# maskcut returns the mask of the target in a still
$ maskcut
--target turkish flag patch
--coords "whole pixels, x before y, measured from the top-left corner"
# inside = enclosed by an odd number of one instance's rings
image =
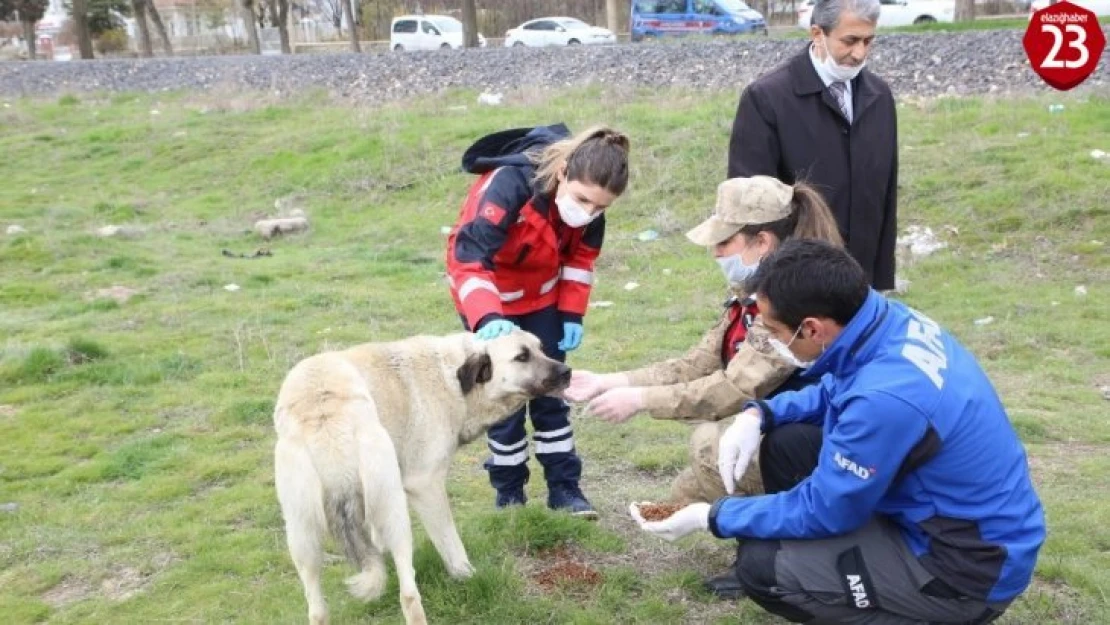
[[[504,209],[492,202],[486,202],[483,206],[479,213],[484,218],[491,223],[498,224],[502,221],[506,213],[505,209]]]

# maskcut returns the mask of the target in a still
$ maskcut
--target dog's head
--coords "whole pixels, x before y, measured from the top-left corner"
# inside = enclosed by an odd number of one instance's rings
[[[490,401],[501,401],[532,398],[561,391],[569,384],[571,371],[569,367],[545,355],[540,340],[533,334],[517,329],[509,334],[487,341],[474,341],[475,348],[457,370],[457,376],[464,395],[481,390]]]

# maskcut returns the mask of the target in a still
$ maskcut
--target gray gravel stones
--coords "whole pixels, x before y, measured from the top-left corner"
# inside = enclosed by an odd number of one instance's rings
[[[320,88],[332,94],[370,103],[397,100],[457,87],[497,92],[526,88],[557,88],[591,84],[610,86],[736,90],[804,48],[804,40],[754,38],[587,47],[531,49],[494,48],[413,53],[327,54],[282,56],[240,56],[56,62],[0,62],[0,96],[59,95],[68,93],[226,89],[287,94]],[[1030,68],[1023,50],[1021,29],[943,33],[881,35],[871,56],[870,67],[889,81],[897,97],[946,95],[1053,92]],[[1104,52],[1097,70],[1076,92],[1110,92],[1110,49]]]

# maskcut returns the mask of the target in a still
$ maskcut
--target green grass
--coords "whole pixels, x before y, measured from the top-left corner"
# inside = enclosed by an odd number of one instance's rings
[[[29,232],[0,239],[0,503],[18,503],[16,512],[0,512],[0,613],[5,623],[305,622],[305,603],[285,546],[272,480],[272,404],[282,376],[299,358],[326,348],[460,329],[443,280],[443,226],[452,224],[470,178],[456,171],[461,151],[480,134],[510,126],[565,121],[575,128],[605,120],[631,134],[634,160],[631,190],[613,207],[594,297],[614,306],[590,310],[583,347],[569,358],[573,366],[608,372],[676,355],[695,343],[717,312],[724,286],[715,263],[681,234],[711,211],[715,186],[722,177],[735,94],[591,88],[541,96],[509,94],[503,108],[477,107],[473,91],[372,109],[336,104],[319,95],[282,103],[240,95],[68,96],[56,101],[11,100],[0,112],[0,225],[19,224]],[[1110,164],[1090,157],[1092,148],[1110,149],[1110,99],[1074,93],[1027,100],[947,99],[901,106],[901,225],[922,224],[941,234],[949,247],[899,269],[912,284],[904,299],[947,326],[983,360],[1026,444],[1051,528],[1033,586],[1002,623],[1110,623],[1110,407],[1099,388],[1110,384],[1110,217]],[[495,514],[478,444],[461,450],[448,487],[461,533],[479,574],[465,583],[451,581],[420,529],[416,556],[421,590],[432,623],[772,623],[750,604],[720,605],[700,591],[698,580],[730,562],[731,547],[704,535],[670,545],[638,533],[626,515],[628,501],[662,497],[684,461],[689,428],[642,417],[615,427],[576,413],[577,440],[585,461],[585,488],[603,515],[595,526],[544,511],[541,469],[535,467],[527,510]],[[366,606],[348,598],[340,581],[351,571],[339,561],[326,568],[325,588],[335,623],[400,622],[395,581],[382,599]],[[252,222],[292,196],[313,222],[310,232],[265,243],[250,232]],[[597,587],[561,586],[546,592],[531,580],[558,553],[569,553],[603,574]],[[130,236],[104,239],[94,231],[107,224],[130,227]],[[123,303],[96,294],[115,285],[137,291]],[[220,250],[249,254],[265,244],[274,255],[252,259],[224,258]],[[661,239],[640,243],[635,234],[651,227]]]

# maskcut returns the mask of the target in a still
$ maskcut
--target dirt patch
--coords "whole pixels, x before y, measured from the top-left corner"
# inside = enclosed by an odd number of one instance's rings
[[[86,580],[72,577],[65,577],[57,584],[46,591],[41,596],[42,600],[53,608],[58,609],[83,600],[90,596],[93,590]]]
[[[111,299],[115,301],[119,304],[125,303],[139,292],[138,290],[123,286],[115,285],[111,287],[99,289],[94,292],[86,293],[85,298],[88,301],[99,299]]]
[[[142,572],[135,568],[129,567],[121,567],[101,582],[100,593],[111,600],[123,602],[141,592],[148,579]]]
[[[11,418],[16,416],[17,412],[15,406],[9,405],[0,405],[0,418]]]

